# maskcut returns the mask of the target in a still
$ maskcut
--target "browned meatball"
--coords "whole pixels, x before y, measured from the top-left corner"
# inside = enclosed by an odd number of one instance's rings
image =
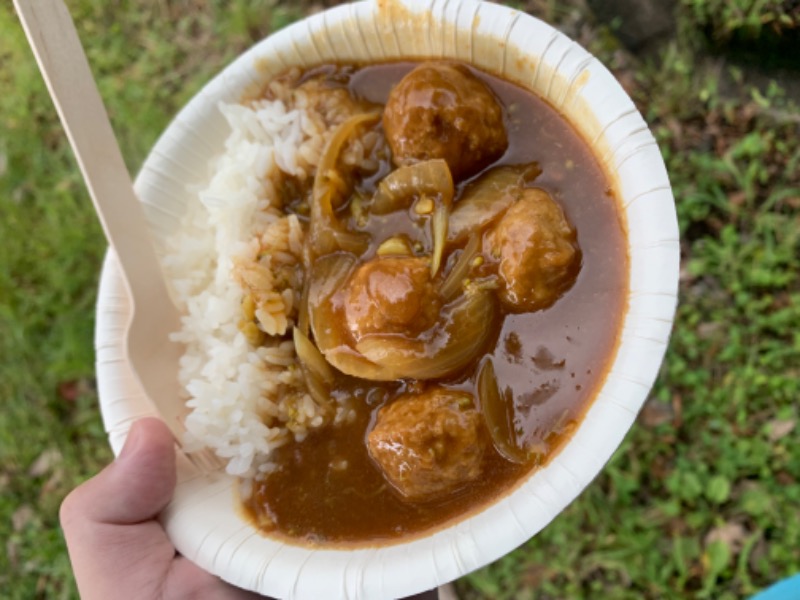
[[[431,500],[476,479],[481,473],[486,442],[481,414],[475,409],[471,396],[467,393],[435,388],[419,395],[407,394],[379,411],[377,422],[367,439],[369,453],[393,487],[408,500],[415,501]]]
[[[524,190],[522,198],[511,206],[494,228],[487,234],[485,242],[489,254],[499,261],[498,272],[502,281],[501,299],[511,311],[520,312],[539,310],[552,304],[574,284],[580,269],[581,255],[574,230],[560,207],[544,190],[534,188]]]
[[[436,291],[430,279],[430,265],[426,259],[414,257],[384,257],[372,260],[361,265],[349,280],[344,299],[344,311],[348,329],[357,343],[365,335],[377,333],[393,333],[415,335],[427,329],[435,322],[441,305]]]
[[[383,124],[395,163],[400,167],[424,160],[440,158],[446,161],[455,179],[459,180],[474,174],[500,157],[508,146],[502,108],[490,89],[464,66],[445,62],[433,62],[420,65],[403,78],[389,95],[383,117]]]

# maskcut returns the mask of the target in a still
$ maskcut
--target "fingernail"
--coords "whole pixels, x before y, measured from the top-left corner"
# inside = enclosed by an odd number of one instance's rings
[[[129,456],[135,454],[140,444],[142,435],[141,434],[141,425],[139,421],[135,421],[130,428],[123,447],[117,459],[118,460],[124,460]]]

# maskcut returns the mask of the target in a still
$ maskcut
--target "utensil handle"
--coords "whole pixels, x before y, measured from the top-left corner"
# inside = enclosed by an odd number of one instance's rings
[[[159,262],[149,237],[141,239],[149,231],[143,209],[134,192],[129,174],[73,22],[62,0],[13,0],[20,19],[76,157],[106,236],[121,264],[131,300],[135,305],[152,306],[150,302],[170,301]]]

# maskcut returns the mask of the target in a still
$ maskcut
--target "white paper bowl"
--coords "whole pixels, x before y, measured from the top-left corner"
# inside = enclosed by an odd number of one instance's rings
[[[228,128],[216,107],[220,100],[236,101],[243,91],[290,67],[373,59],[448,57],[464,60],[530,88],[560,110],[592,146],[608,172],[627,221],[630,264],[630,291],[620,346],[606,380],[572,439],[547,466],[533,473],[523,485],[478,514],[428,537],[390,546],[352,550],[313,550],[264,538],[237,515],[232,479],[220,473],[201,479],[184,460],[179,462],[179,482],[175,497],[162,519],[178,550],[205,569],[241,587],[280,598],[398,598],[438,586],[498,559],[539,532],[587,486],[620,444],[646,398],[664,356],[676,305],[679,259],[677,224],[670,184],[659,150],[642,117],[614,77],[580,46],[541,21],[506,7],[470,0],[383,0],[343,5],[304,20],[272,36],[245,53],[205,87],[177,116],[153,149],[135,183],[157,241],[173,232],[187,203],[195,201],[186,186],[205,180],[209,159],[221,150]],[[155,412],[142,394],[124,358],[124,331],[130,307],[114,256],[109,253],[103,269],[99,295],[96,340],[100,404],[111,445],[118,453],[132,421]]]

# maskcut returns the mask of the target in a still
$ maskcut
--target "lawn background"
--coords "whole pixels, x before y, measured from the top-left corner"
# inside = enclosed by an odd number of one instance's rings
[[[511,555],[457,582],[462,598],[533,599],[560,598],[742,598],[800,568],[800,429],[797,425],[800,376],[800,110],[798,106],[800,8],[790,0],[677,0],[674,26],[634,49],[623,46],[626,12],[597,17],[584,0],[508,2],[554,24],[595,53],[614,72],[638,104],[659,141],[673,181],[682,236],[681,302],[673,338],[659,380],[638,422],[601,476],[550,527]],[[59,501],[73,487],[111,459],[97,409],[92,342],[96,285],[105,245],[74,160],[9,1],[0,6],[0,463],[0,595],[8,599],[77,598],[57,518]],[[135,173],[168,119],[214,74],[254,41],[323,5],[249,0],[68,0],[131,171]]]

